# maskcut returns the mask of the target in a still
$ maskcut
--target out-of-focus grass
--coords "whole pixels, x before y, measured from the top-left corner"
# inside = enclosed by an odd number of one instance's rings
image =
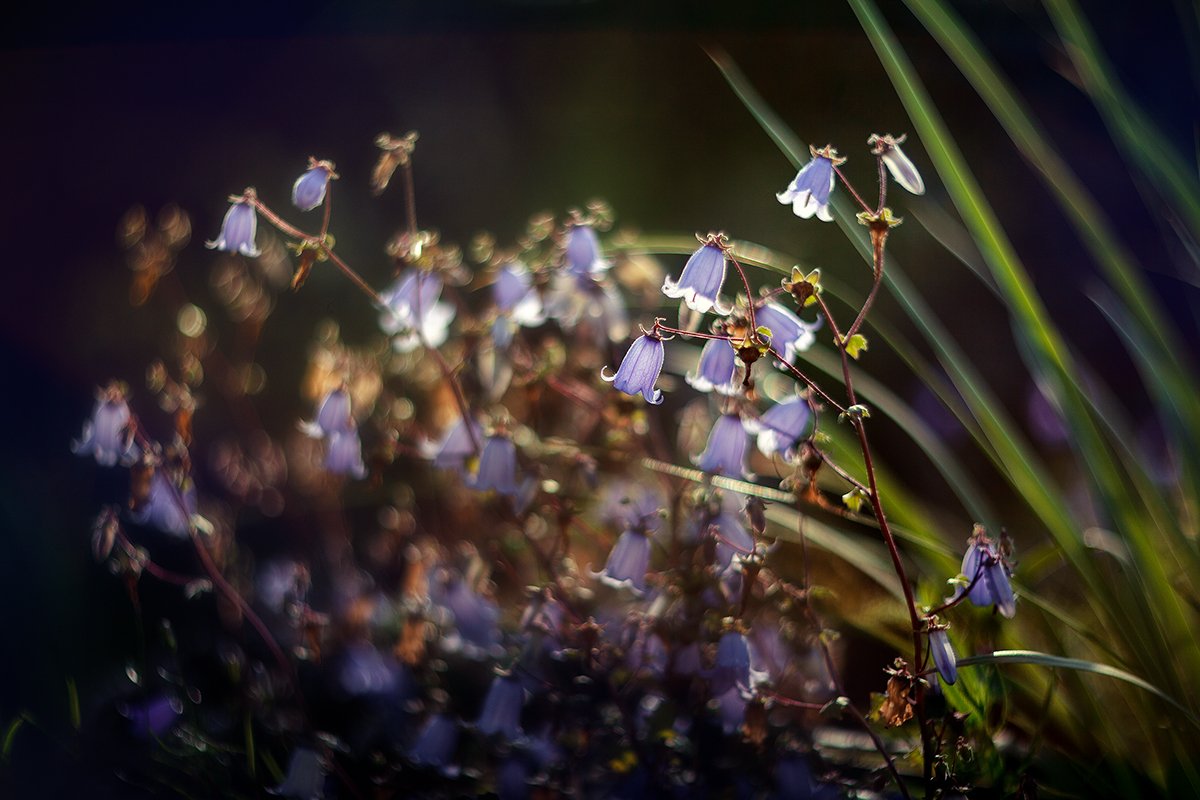
[[[1053,652],[967,657],[964,665],[1016,664],[965,690],[949,694],[965,710],[997,709],[1032,742],[1045,742],[1067,758],[1090,765],[1069,775],[1103,795],[1138,791],[1147,784],[1200,796],[1200,775],[1191,764],[1200,749],[1196,723],[1200,700],[1194,677],[1200,673],[1195,581],[1200,569],[1195,526],[1200,460],[1186,443],[1200,441],[1197,377],[1177,349],[1178,336],[1103,211],[965,25],[941,0],[905,0],[908,6],[960,69],[1065,212],[1072,232],[1088,250],[1106,287],[1090,294],[1130,351],[1139,379],[1175,449],[1180,481],[1163,487],[1131,443],[1133,426],[1116,398],[1118,388],[1105,387],[1080,360],[1037,294],[1024,265],[999,219],[899,43],[871,0],[849,0],[962,222],[938,215],[936,238],[949,246],[954,258],[968,263],[1010,310],[1016,346],[1033,378],[1049,389],[1069,428],[1075,475],[1086,481],[1091,509],[1112,534],[1107,552],[1084,534],[1093,523],[1064,499],[1065,493],[974,366],[969,343],[947,330],[894,260],[888,257],[887,286],[932,351],[953,388],[942,385],[933,366],[924,364],[878,320],[872,331],[903,356],[971,433],[975,443],[1040,522],[1041,531],[1023,531],[1023,538],[1045,538],[1016,574],[1024,602],[1016,620],[988,631],[994,647],[1037,647]],[[1117,85],[1085,21],[1071,0],[1047,0],[1048,9],[1088,90],[1118,143],[1194,234],[1200,227],[1200,185],[1155,127]],[[864,383],[864,396],[914,437],[968,512],[991,525],[994,512],[932,431],[903,423],[915,414],[896,395]],[[755,119],[796,166],[808,160],[807,149],[724,54],[714,52],[713,59]],[[834,201],[835,219],[867,261],[870,243],[844,196]],[[934,583],[944,559],[911,545],[907,549]],[[777,254],[758,263],[783,271],[793,262]],[[925,531],[959,547],[962,531]],[[959,634],[968,648],[983,639]]]

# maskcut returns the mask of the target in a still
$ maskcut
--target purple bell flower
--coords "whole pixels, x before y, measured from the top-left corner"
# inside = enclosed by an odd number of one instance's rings
[[[799,397],[793,397],[771,407],[756,420],[746,422],[746,428],[757,435],[757,445],[760,452],[769,457],[779,455],[787,462],[792,463],[797,459],[796,445],[804,437],[810,417],[810,409],[807,401]]]
[[[310,158],[310,168],[298,178],[293,185],[292,202],[299,210],[306,211],[314,209],[324,201],[330,179],[337,177],[332,168],[332,164],[327,161],[318,161]]]
[[[957,599],[965,590],[971,603],[983,607],[994,605],[1003,617],[1012,618],[1015,614],[1015,598],[1007,567],[992,541],[981,529],[977,529],[971,538],[962,562],[962,575],[967,583],[959,587],[952,599]]]
[[[731,687],[719,693],[714,690],[714,698],[710,703],[710,707],[714,707],[721,722],[723,732],[727,735],[731,735],[741,728],[745,720],[745,711],[748,701],[737,687]]]
[[[487,652],[499,644],[501,636],[499,625],[500,612],[496,604],[476,592],[463,580],[453,580],[447,586],[439,602],[453,614],[456,634],[446,638],[443,646],[452,651],[463,649],[470,655]]]
[[[232,200],[232,204],[224,217],[221,230],[216,240],[206,242],[206,247],[227,252],[237,252],[249,257],[258,257],[261,253],[255,243],[257,220],[255,208],[253,202],[255,196],[253,190],[248,189],[243,196]]]
[[[635,530],[650,533],[658,529],[662,521],[661,511],[668,504],[661,490],[654,486],[632,481],[622,481],[605,485],[599,512],[603,520],[625,530]]]
[[[511,741],[521,737],[520,717],[524,701],[524,690],[519,680],[512,676],[501,675],[494,678],[486,696],[476,726],[484,735],[499,735]]]
[[[398,685],[398,675],[394,668],[374,646],[368,642],[357,642],[349,645],[343,653],[338,671],[338,681],[342,689],[350,696],[378,695],[390,692]]]
[[[929,645],[938,673],[947,684],[954,684],[957,678],[957,658],[944,627],[934,627],[929,630]]]
[[[735,414],[722,414],[716,421],[710,433],[705,450],[693,460],[698,467],[707,472],[738,478],[752,478],[746,464],[748,435],[739,415]]]
[[[742,384],[736,377],[737,354],[729,342],[710,338],[702,349],[696,372],[686,374],[686,382],[698,391],[705,392],[715,391],[720,394],[730,396],[740,393]]]
[[[716,553],[717,563],[721,571],[728,570],[733,563],[734,556],[743,557],[754,551],[755,542],[753,537],[742,523],[737,513],[727,510],[719,514],[712,524],[719,535],[716,546]]]
[[[533,287],[529,272],[525,265],[519,262],[511,262],[501,267],[497,274],[496,281],[493,286],[493,298],[499,311],[504,314],[510,315],[517,324],[526,327],[534,327],[543,323],[546,317],[542,302],[537,290]]]
[[[814,216],[823,221],[833,221],[828,206],[831,192],[835,182],[834,167],[846,162],[844,158],[840,158],[832,147],[828,145],[821,150],[811,147],[812,160],[802,168],[785,190],[777,195],[778,202],[792,205],[794,213],[799,217],[807,219]]]
[[[326,444],[327,450],[324,462],[325,469],[332,474],[341,475],[347,475],[359,479],[365,478],[367,471],[362,457],[361,442],[357,430],[353,428],[346,431],[335,431],[329,435]]]
[[[286,776],[280,785],[269,790],[270,793],[295,800],[318,800],[324,796],[325,769],[319,754],[310,748],[298,747],[291,755]]]
[[[708,673],[711,690],[714,696],[723,694],[733,688],[749,689],[751,685],[751,670],[749,645],[745,635],[739,632],[731,630],[724,633],[719,641],[713,668]]]
[[[173,486],[162,470],[156,470],[151,480],[148,495],[144,504],[130,515],[135,523],[152,527],[178,538],[186,538],[191,531],[191,518],[195,513],[195,494]]]
[[[925,188],[922,178],[910,159],[904,154],[899,145],[905,141],[905,136],[894,137],[890,134],[882,135],[872,134],[868,141],[873,153],[879,155],[896,183],[909,192],[916,195],[924,194]]]
[[[627,588],[640,595],[646,588],[645,579],[650,557],[650,540],[643,532],[631,530],[625,530],[618,539],[607,560],[605,568],[598,576],[605,583],[616,588]]]
[[[344,386],[329,392],[322,401],[314,421],[300,422],[300,429],[307,435],[313,438],[324,438],[333,434],[354,431],[354,423],[351,413],[351,396]]]
[[[720,305],[718,296],[726,274],[726,256],[723,247],[724,235],[710,234],[699,249],[689,258],[677,283],[668,275],[662,287],[663,293],[670,298],[682,298],[689,308],[702,314],[715,308],[718,314],[728,314],[732,309]]]
[[[130,722],[130,732],[138,739],[162,738],[171,730],[182,713],[183,707],[179,699],[163,695],[155,698],[119,709],[121,714]]]
[[[500,435],[494,435],[487,438],[480,457],[478,470],[473,484],[475,489],[482,491],[490,490],[514,498],[518,495],[516,447],[510,438]]]
[[[652,404],[662,404],[663,394],[655,385],[663,365],[666,350],[661,339],[649,334],[643,334],[630,346],[615,375],[606,374],[607,366],[601,372],[602,379],[613,383],[617,389],[632,396],[641,393],[646,401]]]
[[[579,224],[571,227],[567,232],[565,252],[567,265],[571,273],[577,276],[584,277],[605,271],[609,266],[608,262],[601,257],[599,241],[593,228],[589,225]]]
[[[458,773],[458,768],[452,762],[458,742],[459,734],[457,722],[447,714],[435,714],[427,720],[409,754],[410,759],[417,764],[438,769],[451,778]]]
[[[380,295],[386,307],[380,317],[380,326],[387,333],[393,336],[393,347],[400,352],[410,352],[423,344],[437,348],[448,339],[449,327],[455,316],[453,307],[439,300],[443,286],[441,279],[423,270],[411,269]]]
[[[440,469],[454,470],[464,475],[466,471],[466,461],[476,455],[476,443],[482,444],[484,440],[483,428],[477,421],[460,418],[458,422],[450,428],[440,442],[423,448],[426,456],[432,458],[434,466]]]
[[[755,321],[758,326],[768,328],[771,332],[771,343],[778,353],[782,347],[783,360],[791,362],[796,353],[808,350],[815,341],[815,332],[819,327],[819,323],[808,324],[799,319],[794,313],[777,303],[767,303],[755,310]]]
[[[103,466],[115,466],[118,461],[131,458],[135,450],[129,424],[131,416],[123,390],[115,383],[97,394],[97,402],[90,421],[85,423],[80,440],[71,444],[72,452],[82,456],[93,455],[97,463]]]

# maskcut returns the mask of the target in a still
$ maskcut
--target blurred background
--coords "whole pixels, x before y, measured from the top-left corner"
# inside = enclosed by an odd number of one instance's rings
[[[76,681],[85,707],[101,703],[136,644],[125,590],[88,553],[97,500],[94,465],[68,451],[92,407],[94,387],[116,377],[137,387],[177,322],[167,303],[130,304],[132,274],[117,235],[124,214],[141,204],[152,218],[173,203],[191,216],[192,234],[173,266],[172,285],[204,305],[213,255],[202,246],[219,228],[227,197],[252,184],[266,201],[281,208],[308,155],[335,160],[340,175],[333,227],[341,253],[378,287],[393,275],[382,245],[402,223],[402,194],[372,198],[367,187],[378,132],[420,131],[415,167],[418,220],[463,244],[482,229],[511,240],[533,214],[606,199],[622,229],[651,235],[719,231],[772,248],[865,293],[871,273],[834,225],[800,224],[774,197],[795,171],[738,100],[703,48],[722,48],[784,121],[807,143],[832,143],[850,158],[845,172],[869,192],[875,178],[865,142],[871,132],[911,133],[906,152],[926,174],[927,196],[895,201],[906,223],[891,240],[894,255],[1052,468],[1069,458],[1070,447],[1048,422],[1012,340],[1008,309],[936,241],[956,230],[943,220],[954,213],[887,75],[851,10],[841,4],[530,2],[208,4],[192,9],[149,3],[87,9],[27,8],[0,30],[4,255],[0,334],[5,430],[0,439],[0,577],[5,655],[0,660],[0,721],[27,709],[54,730],[67,718],[66,680]],[[1016,1],[952,3],[1102,205],[1179,334],[1184,359],[1197,356],[1197,264],[1105,128],[1039,3]],[[1112,385],[1134,370],[1124,348],[1088,296],[1097,272],[1060,210],[959,71],[903,5],[880,4],[1030,271],[1036,289],[1081,359]],[[1198,20],[1186,0],[1161,0],[1113,15],[1089,3],[1090,21],[1125,86],[1196,171]],[[311,410],[299,392],[305,350],[322,320],[335,318],[349,343],[375,335],[375,313],[331,270],[317,270],[302,293],[279,294],[257,357],[269,370],[256,404],[269,434],[282,435]],[[1006,523],[1017,532],[1029,518],[913,375],[881,348],[867,369],[926,416],[981,482],[994,505],[1016,509]],[[884,462],[904,465],[904,487],[934,508],[947,504],[946,490],[903,436],[880,425],[876,433]],[[1146,393],[1134,385],[1118,397],[1151,457],[1166,447]],[[886,290],[875,311],[909,340],[919,339]],[[46,743],[26,753],[31,764],[53,764],[62,754]],[[197,414],[197,437],[220,425]]]

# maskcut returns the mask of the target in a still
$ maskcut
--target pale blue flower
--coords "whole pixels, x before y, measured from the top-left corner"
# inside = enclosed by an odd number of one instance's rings
[[[790,463],[797,459],[796,446],[806,433],[811,412],[807,401],[797,395],[773,406],[755,420],[747,420],[746,426],[749,431],[757,434],[757,445],[760,452],[769,457],[779,455],[786,461]]]
[[[796,353],[808,350],[815,341],[815,331],[820,327],[820,323],[809,324],[802,321],[794,313],[777,303],[769,302],[755,309],[755,324],[770,330],[770,341],[773,348],[783,356],[783,360],[791,362]]]
[[[268,791],[272,794],[295,800],[318,800],[324,796],[325,770],[321,757],[316,751],[305,747],[298,747],[293,751],[289,760],[287,773],[282,784]]]
[[[438,769],[448,776],[455,776],[459,771],[453,760],[459,737],[458,725],[454,718],[445,714],[435,714],[427,720],[409,754],[410,759],[417,764]]]
[[[590,225],[578,224],[569,228],[566,235],[565,255],[569,271],[578,276],[589,276],[607,270],[610,265],[601,255],[599,242],[594,230]]]
[[[361,443],[357,429],[352,428],[342,431],[335,431],[328,435],[326,445],[327,449],[324,464],[325,469],[332,474],[341,475],[348,475],[358,479],[365,477],[367,472],[362,456]]]
[[[517,468],[516,447],[509,437],[501,435],[494,435],[487,438],[480,457],[478,470],[473,484],[475,489],[482,491],[492,491],[515,498],[519,492],[516,472]]]
[[[80,440],[72,443],[71,451],[81,456],[92,455],[98,464],[105,466],[115,466],[119,460],[127,461],[133,456],[135,451],[130,423],[131,415],[123,390],[115,383],[98,394],[92,417],[84,426]]]
[[[421,269],[411,269],[380,295],[386,307],[380,317],[380,326],[387,333],[393,336],[393,347],[400,352],[409,352],[424,344],[434,348],[444,344],[448,337],[449,327],[455,316],[454,306],[439,301],[443,286],[440,278]]]
[[[133,521],[140,525],[147,525],[178,538],[186,538],[191,530],[191,517],[197,512],[194,491],[186,491],[173,484],[162,469],[156,469],[151,479],[146,501],[129,514]]]
[[[324,201],[330,177],[336,177],[332,170],[332,163],[325,161],[316,161],[310,158],[310,168],[295,181],[292,194],[292,202],[299,210],[306,211],[314,209]]]
[[[665,351],[662,339],[646,333],[633,342],[614,376],[606,374],[607,366],[601,372],[602,379],[613,383],[618,390],[630,395],[641,393],[646,401],[652,404],[662,404],[664,395],[655,385],[664,363]]]
[[[741,381],[736,379],[737,353],[728,341],[713,339],[707,341],[701,352],[696,371],[688,373],[685,378],[686,382],[694,388],[703,392],[715,391],[720,394],[730,396],[741,393]]]
[[[960,586],[952,599],[957,599],[965,590],[971,603],[983,607],[994,605],[1003,617],[1012,618],[1015,614],[1015,598],[1007,566],[991,540],[982,530],[978,530],[972,536],[962,562],[962,575],[966,585]]]
[[[252,190],[248,190],[245,195],[234,200],[224,218],[220,232],[216,240],[206,242],[206,247],[223,251],[240,253],[248,257],[258,257],[261,253],[255,243],[257,220]]]
[[[718,314],[728,314],[731,308],[720,306],[718,296],[726,275],[726,257],[721,245],[723,237],[711,234],[708,239],[687,261],[678,282],[667,276],[662,287],[663,293],[670,298],[682,298],[688,307],[700,313],[706,313],[715,307]]]
[[[738,478],[747,478],[751,476],[746,463],[748,434],[738,414],[723,414],[715,422],[708,439],[706,449],[693,461],[699,468],[707,472]]]
[[[937,670],[943,680],[948,684],[954,684],[957,678],[957,658],[944,627],[936,627],[929,630],[929,644]]]
[[[499,735],[508,740],[519,739],[522,735],[520,717],[524,702],[524,689],[518,679],[512,676],[498,675],[494,679],[485,698],[476,726],[484,735]]]
[[[627,588],[639,594],[644,593],[646,586],[645,580],[650,558],[650,540],[644,532],[627,530],[621,534],[609,555],[604,569],[599,576],[604,583],[617,588]]]
[[[780,203],[792,205],[794,213],[799,217],[807,219],[815,215],[822,221],[833,221],[828,207],[830,195],[835,182],[834,167],[844,162],[829,145],[820,150],[810,147],[813,159],[803,167],[785,190],[776,196]]]
[[[925,188],[922,178],[910,159],[904,154],[899,145],[905,141],[905,136],[894,137],[890,134],[884,135],[873,134],[868,140],[874,154],[879,155],[896,183],[911,193],[917,195],[924,194]]]

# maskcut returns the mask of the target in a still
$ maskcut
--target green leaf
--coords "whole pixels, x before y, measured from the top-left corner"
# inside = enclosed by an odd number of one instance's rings
[[[868,340],[862,334],[856,333],[845,343],[845,348],[847,355],[857,360],[861,352],[868,350]]]

